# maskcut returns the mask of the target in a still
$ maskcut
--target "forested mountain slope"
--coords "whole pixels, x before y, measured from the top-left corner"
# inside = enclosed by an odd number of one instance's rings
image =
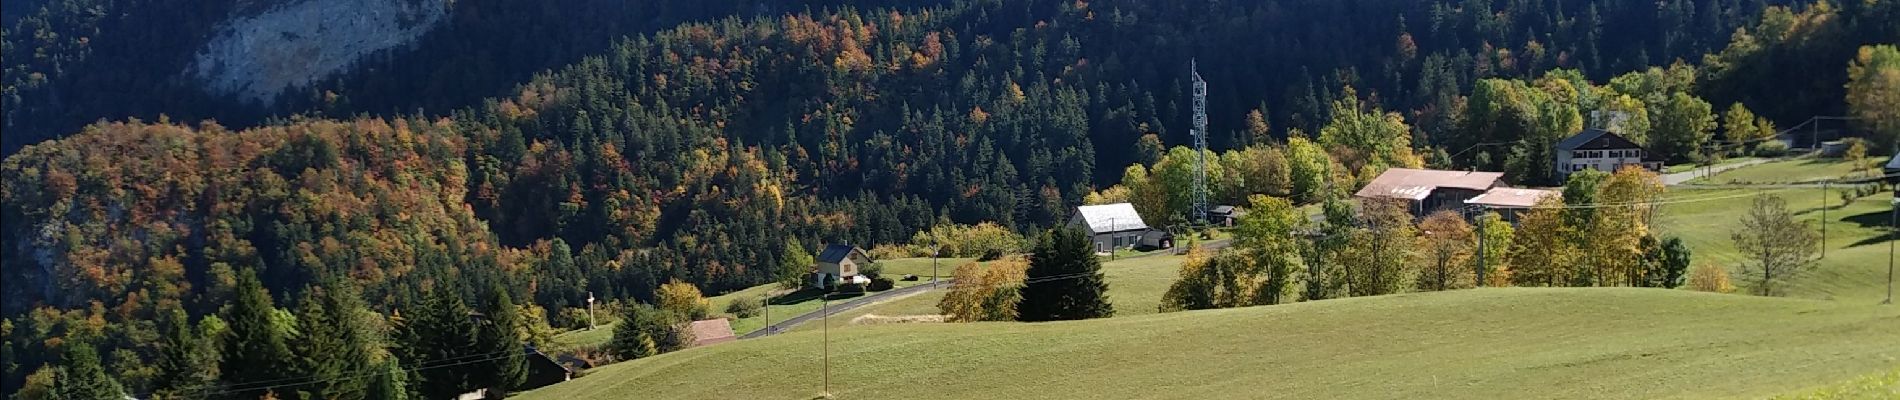
[[[770,281],[786,258],[786,247],[846,242],[868,246],[901,241],[934,224],[994,221],[1019,231],[1054,225],[1086,195],[1120,180],[1123,166],[1159,160],[1165,144],[1185,143],[1187,60],[1212,82],[1210,124],[1215,148],[1278,140],[1294,129],[1315,133],[1338,112],[1398,121],[1409,152],[1447,154],[1484,140],[1521,140],[1528,128],[1501,122],[1468,136],[1465,103],[1519,101],[1533,90],[1487,78],[1603,80],[1615,75],[1644,92],[1685,94],[1703,78],[1740,100],[1786,99],[1773,85],[1817,86],[1841,73],[1852,54],[1833,55],[1834,43],[1894,42],[1896,1],[1787,9],[1736,1],[1471,1],[1459,2],[1287,0],[1257,2],[959,1],[933,7],[819,9],[692,23],[619,40],[594,35],[586,23],[549,24],[535,18],[616,18],[614,9],[566,9],[558,3],[494,2],[528,9],[487,8],[475,0],[452,6],[447,25],[422,36],[410,52],[372,57],[364,66],[278,104],[243,108],[176,78],[192,55],[158,50],[195,48],[211,30],[156,39],[129,35],[152,14],[61,11],[23,20],[5,42],[7,135],[76,135],[24,148],[0,165],[1,308],[9,320],[5,382],[10,389],[59,355],[48,338],[80,340],[105,348],[118,380],[138,392],[167,386],[138,367],[158,357],[153,320],[179,312],[199,320],[227,309],[244,274],[254,271],[282,307],[297,305],[322,282],[345,278],[361,286],[369,307],[392,321],[446,284],[472,300],[495,288],[550,311],[584,306],[587,296],[651,301],[654,286],[675,278],[714,293]],[[1776,27],[1755,17],[1764,13],[1788,18],[1752,52],[1727,45],[1736,27]],[[179,124],[158,115],[243,121],[279,111],[319,114],[237,129],[195,122]],[[656,15],[706,16],[743,8],[718,2],[652,2]],[[104,3],[99,10],[141,7],[177,12],[182,25],[245,11],[240,5],[189,12],[140,2]],[[1834,66],[1794,77],[1767,67],[1792,54],[1832,57]],[[1630,72],[1723,49],[1717,75],[1702,76],[1690,66]],[[1838,82],[1833,96],[1799,97],[1789,115],[1841,107]],[[1494,166],[1505,157],[1480,151],[1433,162]],[[134,116],[153,122],[114,122],[78,129],[73,123]],[[99,39],[63,34],[63,26],[89,27]],[[514,82],[549,64],[561,67]]]
[[[4,104],[5,133],[0,139],[0,154],[11,154],[21,146],[77,132],[80,126],[97,120],[154,119],[161,113],[182,120],[216,119],[233,126],[250,126],[269,116],[331,110],[344,117],[353,111],[412,112],[422,106],[441,111],[502,93],[538,71],[563,65],[602,51],[612,39],[656,31],[688,21],[704,21],[735,15],[763,15],[839,6],[839,1],[802,2],[799,6],[748,0],[667,1],[614,1],[568,0],[533,2],[482,0],[209,0],[184,3],[146,0],[27,0],[6,2]],[[358,95],[342,98],[332,95],[339,87]],[[872,1],[867,5],[904,3]]]

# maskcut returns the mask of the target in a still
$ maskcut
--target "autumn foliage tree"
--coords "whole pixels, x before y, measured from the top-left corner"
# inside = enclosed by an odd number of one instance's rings
[[[1416,286],[1419,290],[1438,291],[1473,287],[1475,283],[1475,270],[1471,260],[1474,255],[1475,241],[1472,228],[1456,211],[1442,210],[1426,217],[1418,226],[1421,236]]]
[[[1021,299],[1020,292],[1028,264],[1020,258],[1005,258],[987,263],[969,262],[955,268],[952,285],[938,304],[939,309],[949,322],[1002,321],[1014,321],[1017,317],[1017,306]]]

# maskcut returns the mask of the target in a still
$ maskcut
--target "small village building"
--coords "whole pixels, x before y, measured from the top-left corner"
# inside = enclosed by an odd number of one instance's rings
[[[574,370],[541,351],[531,345],[524,344],[525,361],[527,368],[525,380],[514,391],[526,391],[572,380]],[[457,395],[456,400],[470,400],[499,399],[504,398],[506,394],[492,391],[488,387]]]
[[[1148,226],[1130,203],[1115,203],[1113,204],[1079,206],[1067,225],[1073,228],[1083,230],[1093,241],[1098,252],[1108,252],[1114,249],[1133,247],[1142,243],[1142,238],[1147,235],[1156,235],[1155,241],[1160,241],[1159,234]]]
[[[1162,249],[1168,249],[1173,247],[1175,237],[1173,233],[1164,230],[1151,228],[1148,232],[1144,233],[1139,240],[1136,247],[1143,250]]]
[[[841,244],[830,244],[815,258],[812,275],[809,283],[816,288],[826,288],[828,282],[835,278],[842,283],[868,283],[870,279],[861,275],[861,268],[868,266],[874,262],[862,249],[854,246]]]
[[[723,318],[689,322],[687,329],[693,336],[693,341],[690,347],[696,347],[705,346],[733,341],[737,339],[727,319]]]
[[[1567,179],[1570,174],[1587,169],[1592,169],[1608,172],[1613,172],[1626,166],[1636,166],[1654,171],[1661,171],[1663,167],[1663,159],[1649,152],[1641,146],[1619,135],[1604,129],[1590,128],[1562,140],[1555,146],[1556,159],[1554,164],[1559,177]]]
[[[1209,210],[1208,217],[1209,222],[1216,225],[1230,227],[1238,223],[1239,218],[1244,216],[1246,212],[1242,209],[1231,205],[1220,205]]]
[[[1466,207],[1465,201],[1477,197],[1494,188],[1506,186],[1502,172],[1455,171],[1401,168],[1390,168],[1354,194],[1357,199],[1391,199],[1404,201],[1409,211],[1416,217],[1422,217],[1438,210]]]
[[[1887,181],[1891,183],[1900,184],[1900,153],[1896,153],[1894,157],[1890,158],[1889,162],[1884,165],[1883,170],[1883,175],[1887,177]]]
[[[1502,187],[1493,188],[1478,196],[1465,201],[1466,204],[1483,207],[1480,211],[1496,211],[1506,221],[1514,225],[1517,223],[1520,213],[1525,212],[1534,206],[1540,200],[1546,197],[1552,197],[1561,198],[1561,192],[1552,190]],[[1482,214],[1473,214],[1474,218]]]

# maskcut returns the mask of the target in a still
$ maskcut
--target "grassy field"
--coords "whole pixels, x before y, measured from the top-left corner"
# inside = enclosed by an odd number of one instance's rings
[[[1663,173],[1678,173],[1685,172],[1702,167],[1702,165],[1690,163],[1691,164],[1684,164],[1670,165],[1665,167]],[[1715,164],[1719,166],[1755,160],[1760,158],[1752,157],[1738,157],[1722,159]]]
[[[875,325],[830,331],[831,393],[837,398],[967,399],[971,398],[1757,398],[1801,391],[1900,367],[1900,308],[1840,302],[1711,294],[1654,289],[1587,288],[1583,289],[1488,289],[1344,299],[1264,307],[1141,315],[1078,322]],[[759,399],[808,399],[820,394],[821,334],[807,331],[678,352],[599,368],[583,378],[523,394],[522,399],[750,398]]]
[[[1151,314],[1156,313],[1163,294],[1178,276],[1179,266],[1185,256],[1158,253],[1139,257],[1103,262],[1103,273],[1110,286],[1109,295],[1118,317]],[[834,329],[852,327],[854,319],[865,315],[894,316],[934,315],[939,313],[937,306],[945,291],[937,290],[888,301],[838,314],[829,320],[829,325]],[[819,324],[807,324],[794,329],[800,331],[819,330]]]
[[[752,298],[769,293],[779,297],[769,307],[771,321],[778,321],[820,309],[822,305],[816,297],[795,295],[772,284],[766,284],[707,298],[714,313],[722,315],[730,303],[739,299]],[[903,259],[879,260],[879,264],[883,266],[885,275],[894,278],[907,274],[920,276],[918,281],[897,281],[895,286],[900,288],[929,283],[932,271],[930,258],[908,258]],[[569,349],[606,343],[612,336],[612,323],[593,330],[570,331],[555,336],[549,348],[558,349]],[[762,315],[756,317],[735,319],[731,323],[736,335],[743,335],[764,328],[767,316]],[[949,278],[956,265],[973,260],[968,258],[941,258],[941,278]]]
[[[1838,158],[1803,158],[1770,162],[1735,169],[1718,173],[1711,177],[1698,178],[1690,181],[1691,184],[1779,184],[1816,182],[1848,176],[1854,172],[1854,164]],[[1868,163],[1877,166],[1885,163],[1888,157],[1869,157]]]
[[[1826,253],[1813,271],[1790,282],[1789,294],[1793,296],[1870,303],[1884,298],[1889,247],[1882,233],[1888,226],[1891,194],[1883,192],[1844,205],[1836,193],[1824,193],[1820,188],[1776,189],[1726,189],[1696,190],[1671,188],[1669,199],[1682,202],[1663,206],[1654,227],[1664,234],[1679,236],[1690,246],[1696,263],[1714,263],[1729,268],[1739,287],[1745,287],[1746,277],[1740,275],[1747,257],[1736,251],[1730,235],[1741,228],[1740,217],[1750,206],[1754,195],[1764,193],[1783,197],[1797,218],[1819,229],[1823,220],[1821,207],[1826,201]]]
[[[1900,367],[1888,372],[1870,374],[1838,383],[1774,397],[1778,400],[1820,400],[1873,399],[1900,399]]]

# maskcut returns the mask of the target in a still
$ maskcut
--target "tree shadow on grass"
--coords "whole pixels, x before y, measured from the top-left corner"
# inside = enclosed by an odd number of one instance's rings
[[[1878,211],[1849,216],[1839,220],[1841,221],[1856,224],[1862,227],[1885,232],[1890,225],[1891,221],[1891,215],[1889,211]],[[1890,231],[1885,233],[1866,238],[1849,245],[1848,248],[1867,245],[1884,243],[1894,238]]]

